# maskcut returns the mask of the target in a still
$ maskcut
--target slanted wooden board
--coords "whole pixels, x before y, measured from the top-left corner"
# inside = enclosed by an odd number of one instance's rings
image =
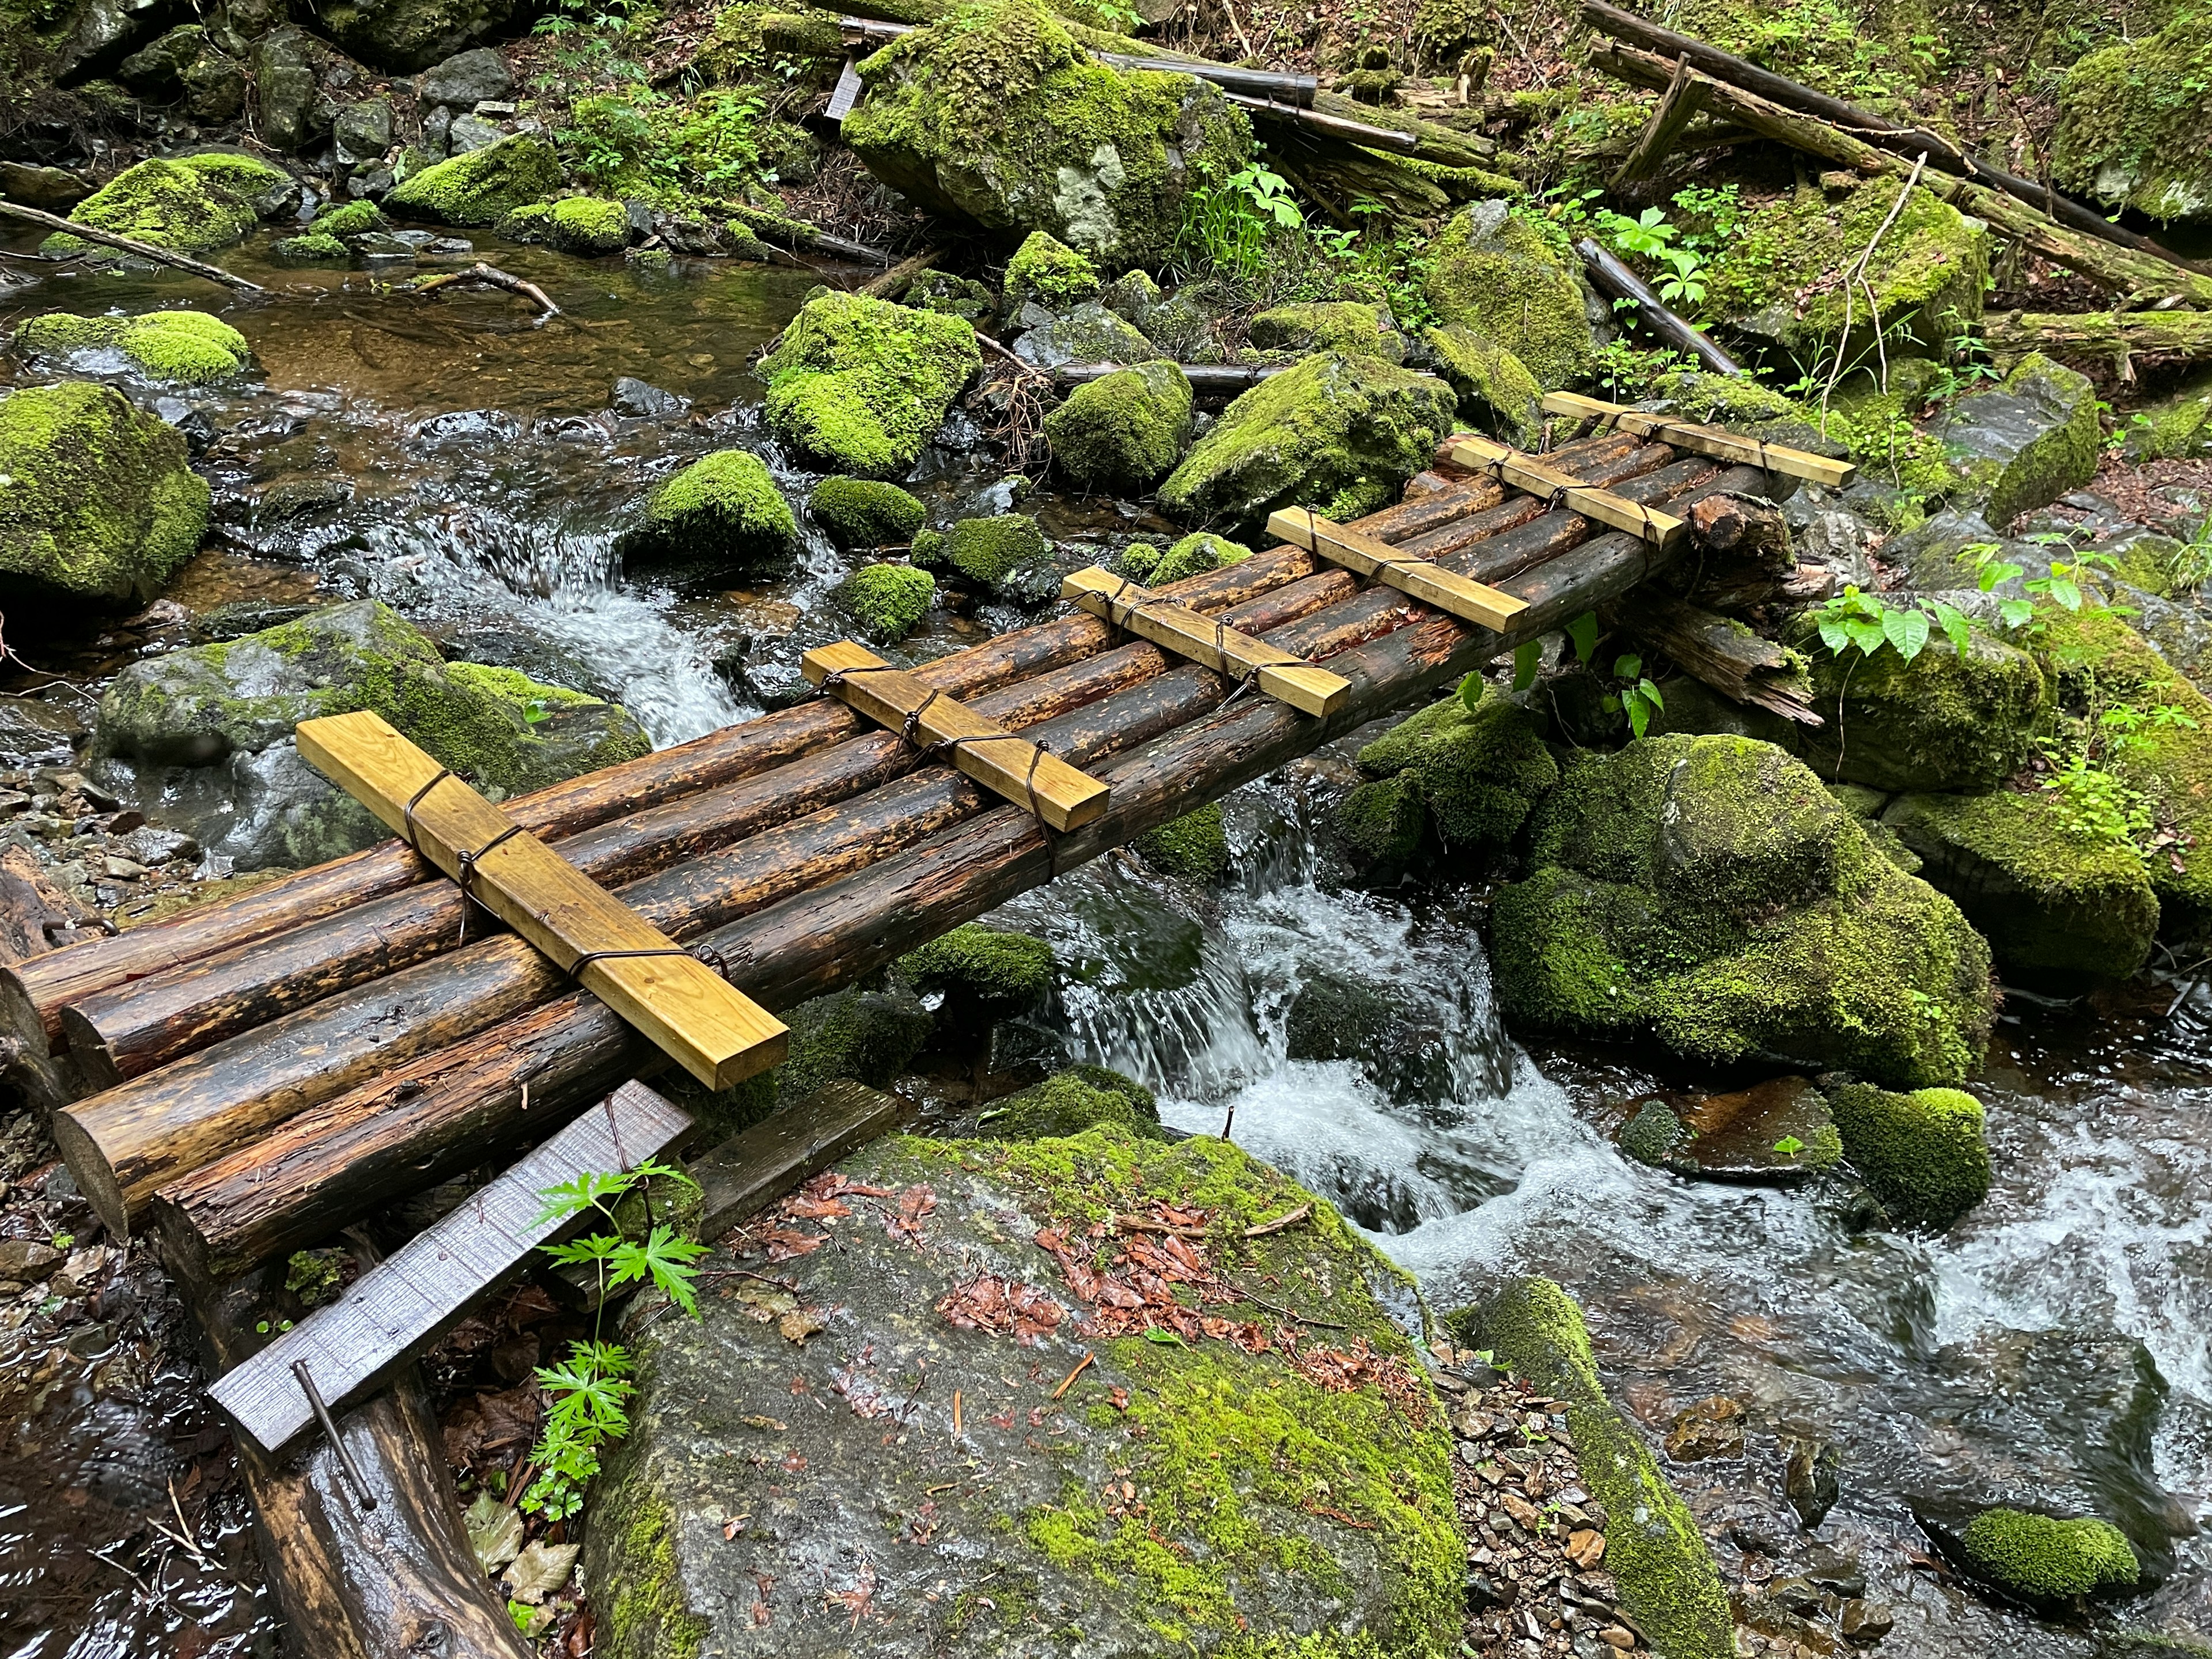
[[[915,675],[891,665],[854,641],[845,641],[806,652],[801,658],[802,673],[811,685],[824,686],[859,714],[902,733],[926,750],[939,750],[957,769],[1038,817],[1051,829],[1063,831],[1086,824],[1105,811],[1109,787],[927,685]]]
[[[827,1081],[793,1106],[779,1110],[693,1160],[689,1171],[704,1189],[701,1237],[711,1240],[858,1148],[891,1131],[913,1109],[898,1097],[846,1079]]]
[[[1581,483],[1544,465],[1540,459],[1478,435],[1457,439],[1449,448],[1454,464],[1493,476],[1504,484],[1530,494],[1548,497],[1582,516],[1631,533],[1661,548],[1670,547],[1686,533],[1687,525],[1677,518],[1629,500],[1609,490]]]
[[[1305,507],[1277,510],[1267,520],[1267,533],[1362,575],[1373,578],[1437,609],[1495,631],[1505,631],[1515,617],[1528,608],[1527,602],[1430,562],[1401,552],[1387,544],[1324,519]]]
[[[787,1028],[504,814],[372,711],[302,721],[295,733],[301,755],[364,805],[538,950],[568,973],[595,952],[648,952],[584,962],[578,981],[708,1087],[724,1090],[782,1060],[787,1045]]]
[[[844,62],[824,113],[830,120],[841,124],[859,101],[864,88],[853,59],[848,56]]]
[[[1784,446],[1768,444],[1714,427],[1687,422],[1570,392],[1546,394],[1541,404],[1545,412],[1601,420],[1623,430],[1703,454],[1803,479],[1830,488],[1842,488],[1856,476],[1856,465]]]
[[[1065,577],[1060,595],[1086,611],[1239,682],[1251,676],[1260,690],[1304,713],[1318,716],[1333,714],[1349,696],[1349,682],[1261,640],[1220,626],[1216,621],[1097,566]]]
[[[544,1191],[588,1174],[625,1172],[672,1146],[693,1127],[690,1116],[641,1083],[631,1082],[615,1091],[357,1280],[337,1301],[317,1310],[211,1385],[210,1395],[252,1440],[270,1452],[279,1451],[313,1421],[312,1409],[293,1368],[302,1360],[332,1413],[372,1390],[382,1379],[459,1322],[473,1303],[523,1268],[531,1250],[574,1223],[574,1218],[544,1219]]]

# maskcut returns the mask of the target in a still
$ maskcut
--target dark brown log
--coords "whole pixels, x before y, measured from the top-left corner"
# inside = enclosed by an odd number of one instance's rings
[[[1765,709],[1804,726],[1820,726],[1826,722],[1811,707],[1802,661],[1776,642],[1760,636],[1740,622],[1721,617],[1661,592],[1639,592],[1632,601],[1616,601],[1601,609],[1601,617],[1608,628],[1620,629],[1734,702]]]
[[[1765,497],[1744,495],[1715,495],[1699,501],[1686,516],[1701,550],[1780,575],[1790,574],[1796,567],[1787,524],[1779,507]]]
[[[40,210],[0,200],[0,216],[17,219],[72,235],[88,242],[124,252],[152,263],[162,264],[241,292],[265,295],[265,288],[218,267],[162,247],[107,230],[93,228]]]
[[[2061,356],[2094,358],[2114,365],[2123,380],[2132,380],[2132,359],[2137,356],[2190,361],[2212,356],[2212,313],[2178,310],[2070,314],[1992,313],[1983,319],[1983,336],[1997,368],[2007,370],[2027,354],[2039,351]]]
[[[420,278],[407,286],[407,291],[421,295],[458,285],[489,286],[526,298],[538,308],[541,320],[561,314],[560,310],[541,287],[480,261],[463,270]]]
[[[848,1079],[830,1079],[793,1107],[781,1109],[689,1162],[688,1171],[702,1188],[701,1237],[711,1240],[852,1152],[892,1130],[915,1110],[909,1103]]]
[[[1201,396],[1224,396],[1239,393],[1284,371],[1291,365],[1230,365],[1180,364],[1195,394]],[[1128,365],[1106,362],[1062,365],[1053,371],[1054,380],[1063,386],[1085,385],[1126,368]]]
[[[1678,62],[1675,74],[1626,158],[1611,178],[1608,187],[1616,191],[1658,171],[1703,105],[1705,78],[1696,75],[1686,59]]]
[[[1575,244],[1595,286],[1609,299],[1633,301],[1636,320],[1668,345],[1697,358],[1711,371],[1729,375],[1742,375],[1742,368],[1709,337],[1664,304],[1647,284],[1622,262],[1592,239],[1584,238]]]

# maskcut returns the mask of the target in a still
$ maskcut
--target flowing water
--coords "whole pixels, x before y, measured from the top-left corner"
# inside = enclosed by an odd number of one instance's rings
[[[1520,1046],[1501,1026],[1480,939],[1479,892],[1363,887],[1332,865],[1310,827],[1331,779],[1321,760],[1231,798],[1236,875],[1210,896],[1178,890],[1115,856],[1006,907],[1005,920],[1053,937],[1072,973],[1060,1017],[1071,1047],[1152,1084],[1176,1127],[1231,1135],[1336,1200],[1449,1310],[1510,1270],[1550,1273],[1583,1302],[1613,1391],[1657,1436],[1709,1395],[1740,1402],[1742,1443],[1674,1472],[1736,1573],[1796,1571],[1811,1544],[1782,1498],[1788,1444],[1832,1445],[1841,1455],[1841,1501],[1818,1531],[1898,1613],[1885,1655],[2075,1656],[2127,1650],[2119,1632],[2212,1632],[2208,1548],[2186,1528],[2212,1492],[2212,995],[2008,1015],[1984,1095],[1998,1176],[1990,1200],[1939,1239],[1867,1231],[1842,1185],[1784,1190],[1689,1182],[1624,1160],[1608,1133],[1652,1089],[1728,1080],[1650,1073],[1649,1058]],[[190,611],[383,597],[459,654],[510,662],[620,698],[666,744],[757,711],[727,672],[768,605],[816,610],[845,566],[814,531],[794,574],[750,592],[625,577],[614,544],[653,482],[711,448],[755,449],[797,497],[808,482],[759,430],[749,362],[815,281],[805,273],[699,262],[659,275],[495,245],[485,255],[552,291],[568,314],[542,325],[510,295],[464,291],[431,301],[381,291],[368,276],[273,268],[246,250],[233,266],[291,293],[219,307],[252,343],[266,378],[167,411],[203,434],[217,529],[173,593]],[[218,1493],[188,1552],[144,1529],[214,1441],[202,1413],[158,1280],[140,1281],[95,1340],[20,1349],[2,1379],[21,1419],[0,1470],[0,1659],[133,1659],[272,1650],[238,1494]],[[2161,1588],[2075,1628],[1995,1611],[1926,1570],[1917,1521],[2005,1500],[2117,1513],[2174,1539]],[[1389,1072],[1285,1058],[1287,1015],[1302,986],[1327,974],[1382,990],[1400,1020]],[[168,276],[52,276],[0,295],[8,314],[211,303],[207,288]],[[1038,508],[1055,534],[1104,538],[1133,526],[1127,514],[1048,501]],[[988,610],[935,618],[915,648],[939,651],[1017,619]],[[972,501],[992,486],[946,452],[924,464],[925,493]],[[688,401],[652,417],[614,407],[622,375]]]

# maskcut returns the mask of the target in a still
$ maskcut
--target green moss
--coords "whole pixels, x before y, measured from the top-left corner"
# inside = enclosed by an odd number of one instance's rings
[[[1225,872],[1231,859],[1219,803],[1210,803],[1137,837],[1132,845],[1146,863],[1163,874],[1202,884],[1209,883]]]
[[[1673,1167],[1674,1153],[1692,1135],[1679,1116],[1662,1101],[1655,1099],[1644,1102],[1618,1136],[1617,1144],[1622,1153],[1648,1165],[1662,1169]]]
[[[283,1288],[298,1297],[305,1307],[313,1308],[331,1299],[340,1288],[342,1250],[298,1250],[289,1258]]]
[[[208,383],[240,374],[251,366],[252,354],[245,337],[229,325],[209,314],[193,311],[166,311],[131,317],[82,317],[60,313],[47,313],[24,323],[15,336],[16,349],[64,360],[81,351],[116,351],[154,380],[196,384]]]
[[[931,528],[923,528],[915,532],[909,548],[909,561],[917,567],[933,570],[944,568],[946,538],[945,532]]]
[[[1605,1395],[1580,1309],[1565,1290],[1547,1279],[1518,1279],[1473,1317],[1455,1315],[1449,1322],[1455,1341],[1484,1347],[1547,1395],[1565,1401],[1582,1478],[1609,1516],[1605,1565],[1618,1583],[1621,1604],[1654,1648],[1669,1659],[1733,1659],[1733,1620],[1715,1563],[1690,1511],[1661,1473],[1649,1449]]]
[[[866,477],[895,477],[908,471],[943,420],[953,400],[981,365],[971,325],[955,316],[908,309],[856,295],[822,293],[806,302],[759,370],[769,386],[764,410],[771,429],[812,459],[836,470]]]
[[[867,566],[848,576],[835,591],[835,599],[869,637],[888,643],[904,637],[927,613],[935,596],[935,580],[927,572],[909,567],[880,563]]]
[[[1902,384],[1883,392],[1860,377],[1856,377],[1831,400],[1826,411],[1809,410],[1820,450],[1835,449],[1860,465],[1868,477],[1894,485],[1903,495],[1904,522],[1891,514],[1892,528],[1911,528],[1911,514],[1924,512],[1927,503],[1957,489],[1961,480],[1941,438],[1912,420],[1923,400],[1917,392]],[[1782,434],[1763,434],[1772,442]]]
[[[1249,547],[1207,532],[1199,532],[1176,540],[1160,553],[1140,580],[1156,588],[1242,562],[1252,555]]]
[[[208,523],[209,485],[191,471],[184,439],[171,426],[135,408],[110,386],[79,382],[18,389],[0,400],[0,579],[9,586],[106,599],[150,599],[170,574],[196,551]]]
[[[1097,270],[1090,259],[1044,231],[1032,231],[1007,264],[1005,283],[1006,309],[1011,314],[1031,300],[1049,310],[1065,310],[1100,294],[1101,283]]]
[[[1135,1136],[1161,1139],[1157,1105],[1149,1090],[1104,1067],[1086,1066],[1060,1073],[991,1107],[981,1115],[980,1133],[1001,1140],[1030,1140],[1070,1136],[1103,1128]]]
[[[1456,696],[1432,703],[1361,750],[1357,759],[1362,769],[1377,779],[1410,775],[1446,843],[1477,848],[1502,846],[1517,834],[1535,803],[1559,778],[1558,765],[1544,744],[1535,717],[1495,688],[1486,688],[1480,706],[1471,713]]]
[[[945,534],[943,557],[954,571],[988,587],[1010,592],[1034,585],[1050,555],[1050,545],[1034,518],[1020,514],[1004,514],[994,517],[957,520]]]
[[[550,245],[562,252],[582,257],[599,257],[620,252],[629,243],[630,228],[627,211],[621,202],[598,198],[571,197],[552,204],[547,218],[545,235]]]
[[[1431,266],[1424,290],[1440,319],[1492,340],[1510,343],[1515,355],[1544,390],[1559,390],[1587,374],[1595,349],[1579,284],[1545,233],[1501,199],[1473,204],[1455,216],[1429,249]]]
[[[2086,1517],[2063,1520],[1999,1506],[1979,1512],[1962,1534],[1966,1553],[1974,1566],[2002,1586],[2040,1601],[2069,1600],[2135,1584],[2141,1575],[2138,1561],[2126,1536],[2105,1521]]]
[[[1162,508],[1182,521],[1215,524],[1231,535],[1261,534],[1269,513],[1289,505],[1310,506],[1342,522],[1362,516],[1395,499],[1407,477],[1431,461],[1436,447],[1455,424],[1455,398],[1444,383],[1375,359],[1325,354],[1311,357],[1239,396],[1191,451],[1158,492]]]
[[[1517,447],[1533,447],[1540,437],[1542,388],[1517,356],[1487,337],[1456,325],[1430,328],[1425,337],[1440,362],[1443,376],[1457,393],[1461,417]]]
[[[2200,218],[2212,207],[2212,172],[2207,166],[2203,140],[2208,118],[2206,87],[2212,74],[2212,47],[2197,12],[2181,7],[2162,30],[2091,53],[2073,65],[2060,87],[2058,120],[2051,137],[2053,179],[2063,187],[2162,220]]]
[[[712,1629],[709,1620],[689,1610],[682,1587],[672,1531],[674,1516],[665,1499],[634,1481],[624,1487],[621,1505],[595,1504],[594,1516],[605,1517],[602,1523],[620,1528],[620,1534],[602,1581],[620,1586],[603,1613],[605,1644],[611,1659],[696,1659]]]
[[[1375,306],[1352,301],[1326,301],[1291,304],[1272,307],[1252,317],[1248,337],[1255,347],[1305,354],[1328,351],[1402,361],[1404,341],[1394,330],[1385,330],[1381,312]]]
[[[513,210],[544,197],[562,185],[560,165],[551,145],[533,135],[521,134],[436,163],[409,177],[387,195],[385,205],[395,213],[465,228],[496,225]]]
[[[547,241],[551,222],[552,204],[538,202],[522,204],[507,212],[498,222],[496,228],[499,234],[509,240],[535,245]]]
[[[1388,779],[1357,786],[1339,804],[1334,817],[1337,831],[1357,858],[1386,870],[1404,868],[1417,856],[1427,829],[1428,816],[1418,775],[1405,771]]]
[[[812,520],[842,550],[871,549],[906,544],[923,526],[927,514],[921,501],[895,484],[872,480],[830,477],[817,485],[808,502]]]
[[[388,228],[384,216],[374,204],[366,200],[356,200],[339,205],[327,206],[317,215],[309,228],[309,234],[343,238],[381,231]]]
[[[623,556],[632,559],[672,558],[709,559],[747,568],[774,565],[787,558],[798,544],[797,521],[763,462],[748,451],[717,451],[687,466],[656,489],[649,498],[642,526],[623,539]]]
[[[289,177],[271,166],[242,155],[211,153],[174,159],[151,158],[130,168],[77,204],[69,216],[77,223],[115,233],[182,253],[206,253],[240,241],[259,221],[260,204],[291,185]],[[97,246],[58,231],[40,244],[47,253],[100,253]]]
[[[1138,364],[1078,386],[1062,404],[1046,417],[1045,430],[1056,466],[1081,488],[1136,494],[1150,489],[1173,470],[1189,442],[1194,411],[1193,391],[1180,366],[1158,360]]]
[[[2036,353],[2021,360],[1987,404],[1980,397],[1964,398],[1950,410],[1939,428],[1939,436],[1973,440],[1948,446],[1952,465],[1984,496],[1982,514],[1991,526],[2006,526],[2022,513],[2044,506],[2087,484],[2096,472],[2104,444],[2095,390],[2087,377]],[[2013,400],[2026,404],[2045,427],[2021,442],[2021,413]],[[1985,409],[2002,411],[1984,429],[1977,412]]]
[[[299,261],[343,259],[349,257],[349,251],[344,243],[334,236],[314,231],[280,240],[272,245],[271,253],[280,259]]]
[[[1024,933],[992,930],[970,922],[899,958],[896,970],[922,995],[942,994],[941,1021],[950,1030],[979,1035],[990,1024],[1023,1012],[1038,1005],[1052,990],[1058,970],[1052,948],[1045,940]]]
[[[1856,1083],[1832,1091],[1828,1101],[1847,1158],[1899,1226],[1944,1230],[1986,1197],[1992,1172],[1984,1133],[1984,1112],[1978,1100],[1958,1089],[1935,1087],[1897,1093]]]
[[[2212,375],[2199,374],[2191,378],[2170,397],[2130,414],[2126,431],[2125,453],[2130,459],[2198,459],[2212,454]]]

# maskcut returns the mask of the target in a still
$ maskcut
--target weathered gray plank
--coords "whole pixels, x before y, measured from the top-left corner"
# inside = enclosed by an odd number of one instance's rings
[[[907,1102],[850,1080],[835,1079],[823,1084],[795,1105],[744,1130],[694,1160],[690,1171],[705,1192],[702,1237],[710,1240],[859,1147],[890,1131],[910,1109]]]

